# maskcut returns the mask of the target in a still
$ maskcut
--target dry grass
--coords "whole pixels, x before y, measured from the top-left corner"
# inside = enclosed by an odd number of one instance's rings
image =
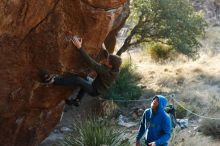
[[[146,86],[146,90],[171,94],[171,93],[175,93],[176,97],[179,101],[183,101],[188,108],[200,114],[208,116],[215,113],[220,111],[220,48],[220,44],[217,42],[220,42],[220,28],[211,28],[207,30],[208,32],[205,39],[202,41],[203,47],[201,50],[200,57],[196,60],[191,60],[186,58],[182,56],[176,56],[176,60],[165,64],[153,63],[149,57],[138,52],[132,52],[132,60],[136,62],[137,70],[143,77],[142,81]],[[208,137],[202,136],[197,133],[192,136],[188,135],[182,136],[185,140],[181,142],[181,136],[178,136],[179,140],[179,144],[174,146],[201,146],[199,145],[215,146],[220,145],[219,142],[214,141]]]
[[[201,98],[202,101],[207,102],[214,96],[219,97],[220,85],[220,75],[219,77],[220,69],[220,54],[212,57],[208,56],[209,55],[205,56],[205,54],[201,54],[201,58],[195,61],[190,60],[185,63],[181,61],[171,62],[163,65],[159,64],[152,63],[147,56],[142,56],[136,52],[132,56],[133,61],[135,62],[140,59],[145,60],[141,64],[137,63],[137,69],[140,74],[145,77],[143,82],[146,84],[147,89],[152,89],[156,92],[161,92],[170,93],[174,92],[179,94],[176,95],[182,98],[192,98],[196,97]]]
[[[209,137],[206,137],[197,132],[193,132],[192,130],[183,130],[181,131],[176,131],[176,132],[173,139],[172,140],[169,145],[170,146],[219,146],[219,141],[216,141]]]
[[[211,138],[219,139],[220,141],[220,120],[214,120],[208,119],[204,119],[201,124],[199,130],[200,128],[200,131],[205,135],[213,137]]]

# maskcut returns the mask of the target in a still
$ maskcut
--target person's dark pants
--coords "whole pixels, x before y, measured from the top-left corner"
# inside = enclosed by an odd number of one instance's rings
[[[91,83],[87,80],[81,77],[74,75],[70,76],[60,76],[55,78],[54,81],[54,85],[71,86],[79,86],[80,88],[80,90],[77,95],[77,97],[80,101],[82,99],[85,93],[87,93],[92,96],[97,96],[100,94],[97,91],[97,89],[93,87],[92,83]]]

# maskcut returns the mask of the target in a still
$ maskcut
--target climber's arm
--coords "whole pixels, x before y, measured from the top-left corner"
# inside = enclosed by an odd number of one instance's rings
[[[97,62],[87,54],[87,53],[82,47],[82,39],[80,38],[78,38],[74,36],[72,43],[73,43],[80,52],[86,61],[89,66],[93,69],[98,72],[100,72],[104,73],[108,71],[109,70],[105,70],[107,69],[105,68],[100,64]]]

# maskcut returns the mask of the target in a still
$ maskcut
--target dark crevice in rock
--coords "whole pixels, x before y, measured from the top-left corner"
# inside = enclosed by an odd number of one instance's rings
[[[43,19],[28,31],[28,32],[21,41],[18,46],[19,49],[20,47],[27,38],[28,38],[29,34],[32,34],[30,33],[37,29],[40,24],[41,24],[46,20],[47,20],[48,17],[53,13],[57,6],[60,0],[57,0],[53,7]]]

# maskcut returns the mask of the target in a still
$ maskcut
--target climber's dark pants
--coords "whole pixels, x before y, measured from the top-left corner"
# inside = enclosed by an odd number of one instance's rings
[[[83,97],[85,93],[87,93],[92,96],[97,96],[100,94],[97,91],[97,89],[93,87],[92,82],[91,84],[88,80],[78,76],[74,75],[70,76],[60,76],[55,78],[54,81],[54,85],[72,86],[79,86],[80,88],[80,90],[77,95],[77,98],[81,100]]]

